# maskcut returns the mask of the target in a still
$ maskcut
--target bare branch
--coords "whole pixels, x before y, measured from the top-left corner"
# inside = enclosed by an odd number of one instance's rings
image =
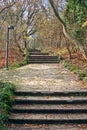
[[[13,6],[16,2],[13,2],[13,3],[7,6],[5,6],[2,10],[1,8],[0,14],[5,10]]]

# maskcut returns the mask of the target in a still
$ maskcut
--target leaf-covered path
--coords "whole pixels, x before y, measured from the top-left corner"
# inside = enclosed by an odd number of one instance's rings
[[[68,70],[64,68],[61,64],[29,64],[31,65],[27,65],[14,70],[0,70],[0,80],[7,81],[9,81],[15,84],[16,85],[16,89],[18,90],[22,89],[20,90],[27,90],[32,91],[30,90],[42,91],[40,90],[45,91],[43,90],[48,91],[63,91],[76,90],[80,90],[87,89],[87,87],[83,85],[81,81],[79,81],[77,76]]]

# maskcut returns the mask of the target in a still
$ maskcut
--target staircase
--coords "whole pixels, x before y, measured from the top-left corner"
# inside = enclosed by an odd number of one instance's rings
[[[15,91],[15,92],[13,108],[11,113],[10,118],[8,122],[11,127],[11,125],[15,128],[10,130],[13,130],[18,126],[22,126],[24,127],[20,130],[25,130],[25,124],[27,124],[28,128],[33,125],[37,125],[37,130],[42,129],[38,127],[41,125],[52,126],[53,124],[53,129],[57,130],[61,129],[59,127],[59,125],[71,124],[72,125],[83,124],[87,125],[87,91],[69,91],[61,92],[45,91],[24,91],[19,90]],[[30,54],[29,63],[58,63],[58,58],[55,56],[50,56],[46,53],[42,53],[41,51],[37,50],[30,50]],[[46,130],[50,129],[51,127]],[[11,129],[7,129],[9,130]],[[63,130],[65,130],[64,128]]]
[[[39,50],[29,50],[29,54],[30,54],[29,58],[29,62],[27,63],[37,63],[35,64],[40,63],[58,63],[59,61],[57,56],[51,56],[47,53],[44,53]]]
[[[63,92],[57,92],[39,91],[26,91],[16,91],[15,94],[15,98],[13,106],[13,111],[12,109],[11,115],[9,121],[10,124],[34,124],[38,125],[47,124],[51,125],[66,124],[66,123],[71,124],[87,124],[87,92],[83,91],[73,92],[75,91],[67,92],[69,91]]]

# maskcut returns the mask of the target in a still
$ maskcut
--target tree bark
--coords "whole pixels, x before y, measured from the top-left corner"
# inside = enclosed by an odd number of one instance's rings
[[[87,60],[87,52],[85,48],[84,49],[84,45],[82,45],[82,43],[80,43],[77,39],[73,38],[71,34],[70,35],[70,31],[69,33],[65,23],[64,22],[61,18],[59,14],[58,9],[57,10],[58,6],[57,8],[55,4],[53,1],[54,0],[49,0],[49,2],[55,14],[55,15],[59,21],[63,28],[63,32],[66,37],[67,38],[73,43],[76,45],[78,45],[79,48],[84,58]],[[83,43],[83,44],[84,44],[85,43]]]

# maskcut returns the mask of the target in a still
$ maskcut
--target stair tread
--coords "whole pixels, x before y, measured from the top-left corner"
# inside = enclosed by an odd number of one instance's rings
[[[40,56],[47,57],[45,56],[50,57],[57,57],[59,56],[51,55],[41,55],[43,54],[39,55],[38,55],[33,54],[29,56],[35,56],[35,57]],[[47,53],[42,53],[45,54]]]
[[[60,125],[54,124],[56,125],[52,124],[44,125],[45,124],[40,124],[39,125],[37,124],[32,125],[30,124],[25,123],[27,124],[18,124],[16,125],[16,129],[15,129],[15,125],[14,127],[12,123],[12,125],[8,125],[7,129],[5,130],[83,130],[87,130],[87,124],[81,124],[83,125],[79,124],[81,125],[69,124],[58,124]]]
[[[13,109],[18,109],[25,110],[23,109],[28,110],[29,109],[30,110],[34,109],[39,110],[54,110],[52,109],[57,110],[63,110],[61,109],[66,110],[87,110],[87,105],[33,105],[35,104],[31,105],[26,105],[28,104],[24,105],[15,105],[14,104]]]
[[[41,61],[39,62],[31,61],[27,63],[32,64],[54,64],[57,63],[55,64],[59,63],[57,61],[53,62],[45,62],[47,61],[43,62]]]
[[[51,96],[53,97],[49,96],[43,96],[45,97],[41,96],[35,96],[37,97],[31,96],[15,96],[15,98],[13,99],[18,100],[39,100],[37,101],[43,100],[41,101],[46,100],[46,101],[53,100],[51,101],[56,100],[62,100],[60,101],[65,100],[69,101],[70,99],[70,101],[77,100],[87,100],[87,97],[82,97],[76,96],[78,97],[74,96],[76,97],[72,96],[66,97],[67,96],[62,97],[64,96],[60,97],[55,97]]]
[[[32,55],[30,54],[37,55],[50,55],[47,53],[39,52],[35,51],[37,52],[31,52],[28,54]]]
[[[29,59],[32,58],[51,58],[49,59],[53,58],[57,58],[58,60],[58,57],[51,56],[47,55],[31,55],[30,54]]]
[[[58,60],[58,58],[54,57],[56,58],[52,57],[53,58],[45,57],[30,57],[29,60],[32,59],[36,60],[34,59],[38,60],[36,59],[41,60]]]
[[[67,119],[65,120],[71,119],[69,120],[76,119],[74,120],[79,119],[83,119],[81,120],[86,119],[87,121],[87,114],[32,114],[26,113],[24,114],[20,113],[22,114],[17,114],[13,113],[12,115],[11,113],[10,119],[27,119],[30,120],[35,119],[39,120],[37,119],[42,120],[56,120],[60,119],[58,120]]]

